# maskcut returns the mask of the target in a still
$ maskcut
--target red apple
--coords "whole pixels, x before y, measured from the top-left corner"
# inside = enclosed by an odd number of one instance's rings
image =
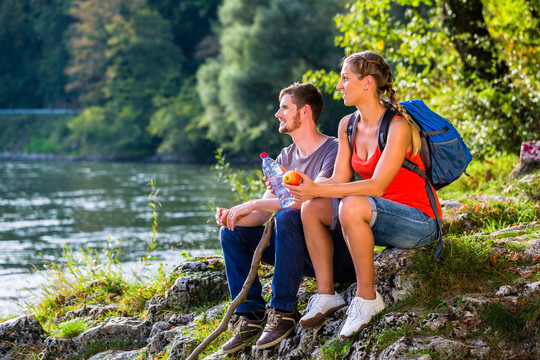
[[[302,182],[302,178],[293,170],[289,170],[284,176],[283,179],[284,183],[292,185],[298,185]]]

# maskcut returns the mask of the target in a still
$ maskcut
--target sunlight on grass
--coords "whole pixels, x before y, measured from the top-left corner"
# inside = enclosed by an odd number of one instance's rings
[[[69,320],[59,324],[55,327],[50,330],[50,335],[54,337],[67,338],[71,338],[76,336],[93,327],[96,323],[96,321],[90,321],[83,318],[74,318],[76,319]]]

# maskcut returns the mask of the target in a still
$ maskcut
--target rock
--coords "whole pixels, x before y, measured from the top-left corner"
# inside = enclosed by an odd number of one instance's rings
[[[34,315],[29,315],[27,316],[23,316],[8,320],[0,324],[0,341],[7,342],[11,342],[17,344],[41,344],[42,340],[42,337],[45,333],[41,325],[37,320]]]
[[[112,350],[97,354],[89,358],[89,360],[135,360],[140,359],[140,353],[138,350],[128,351],[123,351]]]
[[[460,201],[456,200],[447,200],[439,199],[441,206],[444,210],[459,209],[464,204]]]
[[[182,327],[174,327],[169,329],[161,331],[157,331],[151,335],[151,336],[148,340],[148,345],[146,348],[149,354],[153,355],[157,354],[163,350],[167,346],[174,341],[177,336],[181,336],[185,331]]]
[[[510,173],[510,177],[519,177],[532,172],[540,168],[540,140],[531,141],[522,143],[520,153],[520,162],[516,168]]]
[[[215,302],[219,300],[225,300],[228,295],[228,288],[223,263],[219,260],[214,258],[199,262],[186,262],[175,269],[175,271],[180,271],[182,275],[176,281],[174,285],[166,292],[165,299],[165,308],[180,311],[189,311],[194,309],[195,304],[202,304],[210,302]]]
[[[46,338],[46,348],[41,354],[41,360],[54,360],[58,357],[75,356],[81,351],[87,348],[93,344],[121,343],[141,346],[145,345],[151,330],[151,324],[140,320],[125,318],[106,318],[103,323],[86,331],[71,339],[63,339],[52,337]]]
[[[185,359],[197,346],[197,342],[195,338],[189,335],[179,336],[175,337],[173,342],[171,346],[171,350],[170,355],[167,360]]]
[[[522,311],[524,304],[536,305],[534,298],[540,296],[540,281],[527,281],[525,276],[510,284],[503,285],[491,293],[477,294],[458,294],[444,303],[445,307],[433,313],[418,308],[401,311],[390,306],[411,294],[418,281],[411,268],[414,256],[425,249],[404,250],[387,248],[375,257],[376,287],[383,297],[388,308],[385,313],[377,316],[359,333],[344,343],[337,336],[346,316],[347,308],[342,308],[313,328],[303,328],[298,324],[293,334],[273,348],[261,351],[247,347],[234,354],[234,358],[241,360],[265,359],[270,360],[290,360],[331,358],[350,359],[409,359],[454,358],[478,359],[505,358],[532,358],[540,352],[536,343],[527,342],[494,344],[483,316],[484,311],[494,304],[500,305],[512,312]],[[201,313],[195,310],[203,299],[213,302],[221,302],[228,293],[222,262],[214,258],[183,263],[177,267],[180,277],[164,296],[156,297],[147,303],[148,312],[146,319],[117,317],[101,320],[101,324],[71,339],[47,338],[42,345],[44,349],[40,355],[42,360],[70,359],[78,357],[95,343],[119,342],[139,349],[127,351],[111,350],[91,356],[92,360],[128,360],[146,358],[163,358],[164,354],[169,354],[169,359],[185,359],[196,347],[200,339],[196,338],[202,323],[216,319],[227,310],[228,303],[220,303]],[[503,233],[506,239],[500,239],[492,233],[488,238],[492,239],[500,256],[510,256],[516,252],[530,271],[536,265],[539,239],[508,233],[522,230],[509,228]],[[11,320],[0,325],[0,358],[4,358],[2,341],[13,341],[13,334],[35,334],[24,337],[24,341],[39,343],[44,333],[35,319],[28,317]],[[64,318],[86,316],[91,318],[107,307],[89,307],[67,313]],[[336,284],[336,289],[349,304],[355,294],[356,284]],[[299,294],[300,302],[306,303],[311,293],[302,288]],[[204,360],[230,359],[219,351]],[[37,327],[37,332],[27,331],[33,321]],[[516,266],[511,271],[525,271]]]
[[[8,355],[12,351],[14,347],[23,345],[26,346],[38,346],[42,344],[42,337],[46,334],[41,325],[33,315],[29,315],[27,316],[23,316],[8,320],[0,324],[0,358],[4,358],[4,355]]]

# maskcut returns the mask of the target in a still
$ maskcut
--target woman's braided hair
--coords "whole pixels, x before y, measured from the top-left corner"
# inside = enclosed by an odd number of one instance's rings
[[[393,76],[390,67],[380,55],[370,51],[362,51],[364,52],[350,54],[342,59],[340,66],[341,68],[345,63],[350,64],[353,72],[358,75],[361,79],[368,75],[372,76],[377,86],[377,91],[380,99],[385,93],[388,99],[388,103],[384,103],[386,107],[392,108],[398,111],[406,120],[411,128],[412,139],[412,157],[419,153],[421,145],[421,141],[419,133],[410,117],[397,99],[393,87]]]

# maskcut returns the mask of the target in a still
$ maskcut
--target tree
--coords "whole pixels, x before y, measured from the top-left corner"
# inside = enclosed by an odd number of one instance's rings
[[[150,7],[158,10],[162,17],[170,23],[175,45],[184,53],[186,60],[184,63],[184,67],[187,73],[194,73],[205,57],[218,55],[219,48],[216,44],[216,38],[212,33],[212,27],[217,21],[217,10],[220,0],[147,0]]]
[[[39,81],[37,59],[34,54],[39,51],[39,45],[31,21],[30,0],[4,0],[0,5],[0,107],[8,108],[25,107],[40,107],[41,103],[39,96],[35,91]]]
[[[531,140],[540,132],[540,125],[537,119],[540,106],[537,97],[539,92],[538,71],[538,19],[523,0],[510,0],[502,4],[494,0],[472,1],[451,0],[447,1],[415,0],[375,0],[370,2],[358,1],[351,4],[348,13],[336,17],[336,22],[341,34],[336,40],[346,53],[368,49],[378,52],[387,59],[394,71],[395,83],[400,98],[422,98],[433,108],[453,121],[477,155],[498,151],[518,152],[522,141]],[[340,76],[336,73],[322,70],[305,74],[330,92]]]
[[[277,106],[277,95],[282,88],[300,80],[303,73],[311,68],[336,67],[340,54],[333,44],[332,17],[343,8],[340,0],[330,1],[316,0],[308,2],[296,0],[260,0],[255,2],[244,0],[225,0],[218,10],[219,20],[219,40],[222,54],[217,58],[208,60],[197,72],[197,87],[205,112],[202,121],[209,129],[209,136],[225,147],[250,155],[261,150],[277,151],[291,139],[276,134],[277,122],[274,116]]]
[[[69,12],[75,21],[69,31],[69,47],[71,55],[71,59],[66,69],[69,80],[65,90],[73,92],[77,95],[82,106],[101,104],[104,100],[103,88],[105,83],[106,61],[105,49],[110,36],[107,27],[113,23],[113,18],[126,9],[127,5],[126,0],[101,1],[97,0],[74,0]],[[143,0],[134,0],[132,7],[139,6]]]
[[[181,90],[173,97],[158,97],[154,98],[154,104],[157,109],[152,116],[148,129],[151,134],[162,139],[157,151],[158,153],[167,155],[172,154],[193,160],[202,161],[212,159],[215,145],[211,140],[200,135],[206,133],[207,129],[200,125],[200,118],[203,111],[198,95],[194,90],[195,79],[189,79],[184,80]]]
[[[171,97],[177,93],[179,80],[181,72],[182,54],[173,44],[169,26],[155,10],[151,10],[142,3],[120,3],[114,13],[104,15],[107,22],[102,29],[102,33],[106,35],[101,41],[100,47],[101,55],[95,57],[100,60],[104,73],[99,81],[99,101],[95,100],[95,105],[88,108],[72,122],[71,127],[74,134],[81,142],[85,151],[105,155],[135,156],[150,155],[155,151],[160,139],[153,137],[147,130],[151,116],[155,110],[153,101],[154,97]],[[93,31],[83,37],[92,35]]]
[[[484,8],[480,0],[447,0],[442,3],[443,24],[454,44],[463,65],[463,70],[467,73],[476,75],[481,79],[490,81],[501,80],[508,74],[509,69],[504,59],[499,57],[493,40],[490,35],[489,30],[484,18],[483,11]]]
[[[68,107],[73,106],[76,99],[69,98],[65,93],[65,87],[67,80],[64,70],[68,60],[67,42],[65,34],[71,22],[69,15],[69,9],[71,4],[71,0],[31,0],[31,21],[33,25],[36,41],[40,43],[38,50],[38,64],[36,70],[39,78],[39,82],[35,88],[41,99],[44,107],[54,107],[59,106]]]

